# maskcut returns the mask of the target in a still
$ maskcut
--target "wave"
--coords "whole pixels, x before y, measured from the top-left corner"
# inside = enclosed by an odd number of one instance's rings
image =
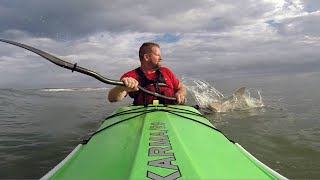
[[[102,88],[100,87],[98,88],[49,88],[39,89],[40,91],[51,92],[72,92],[77,91],[75,92],[84,91],[102,91],[110,89],[111,88],[104,88],[106,87]]]

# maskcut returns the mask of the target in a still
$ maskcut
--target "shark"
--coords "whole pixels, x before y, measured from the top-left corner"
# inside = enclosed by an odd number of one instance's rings
[[[220,100],[216,102],[212,102],[205,105],[200,105],[199,108],[201,110],[208,113],[217,112],[225,112],[235,110],[240,110],[247,109],[255,107],[262,107],[263,105],[262,101],[253,98],[249,98],[245,96],[246,87],[241,87],[240,89],[236,91],[233,95],[226,97],[221,98]]]

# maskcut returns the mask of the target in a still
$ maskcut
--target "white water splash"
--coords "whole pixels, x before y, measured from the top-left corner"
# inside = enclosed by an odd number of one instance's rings
[[[224,96],[224,95],[208,83],[204,81],[198,80],[187,80],[184,78],[182,78],[182,80],[184,84],[188,91],[192,93],[193,96],[197,102],[198,105],[204,105],[215,102],[219,102],[220,99],[225,97]]]
[[[200,107],[209,107],[210,105],[215,107],[215,112],[227,112],[237,110],[245,110],[253,108],[262,107],[264,106],[262,99],[261,91],[252,89],[246,89],[244,96],[236,96],[235,94],[228,96],[226,96],[211,85],[209,83],[202,80],[191,79],[181,78],[184,84],[187,89],[192,95]]]

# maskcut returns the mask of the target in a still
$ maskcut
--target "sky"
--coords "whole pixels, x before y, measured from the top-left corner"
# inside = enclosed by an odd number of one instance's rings
[[[170,0],[153,1],[149,0],[52,0],[0,0],[0,38],[11,40],[33,46],[70,62],[95,71],[108,78],[118,80],[122,74],[139,66],[138,50],[143,42],[152,41],[160,44],[163,58],[163,65],[172,69],[178,77],[186,77],[207,80],[219,79],[225,76],[245,76],[315,72],[319,72],[320,62],[320,0],[178,0],[174,1]],[[94,79],[56,66],[32,53],[17,47],[0,42],[0,88],[31,87],[57,87],[104,86]]]

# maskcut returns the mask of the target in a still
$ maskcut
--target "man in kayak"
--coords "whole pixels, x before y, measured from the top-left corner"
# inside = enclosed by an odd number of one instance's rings
[[[162,59],[160,47],[157,43],[150,42],[143,43],[139,50],[139,57],[141,66],[135,69],[124,74],[121,79],[125,86],[117,86],[113,88],[109,91],[108,98],[109,102],[117,102],[122,100],[128,93],[131,98],[135,98],[134,99],[133,105],[143,105],[152,104],[153,100],[158,98],[151,95],[145,93],[139,90],[138,84],[148,90],[170,97],[176,97],[177,101],[175,102],[159,98],[160,104],[184,104],[186,100],[187,91],[183,84],[176,78],[173,72],[169,69],[161,65]]]

